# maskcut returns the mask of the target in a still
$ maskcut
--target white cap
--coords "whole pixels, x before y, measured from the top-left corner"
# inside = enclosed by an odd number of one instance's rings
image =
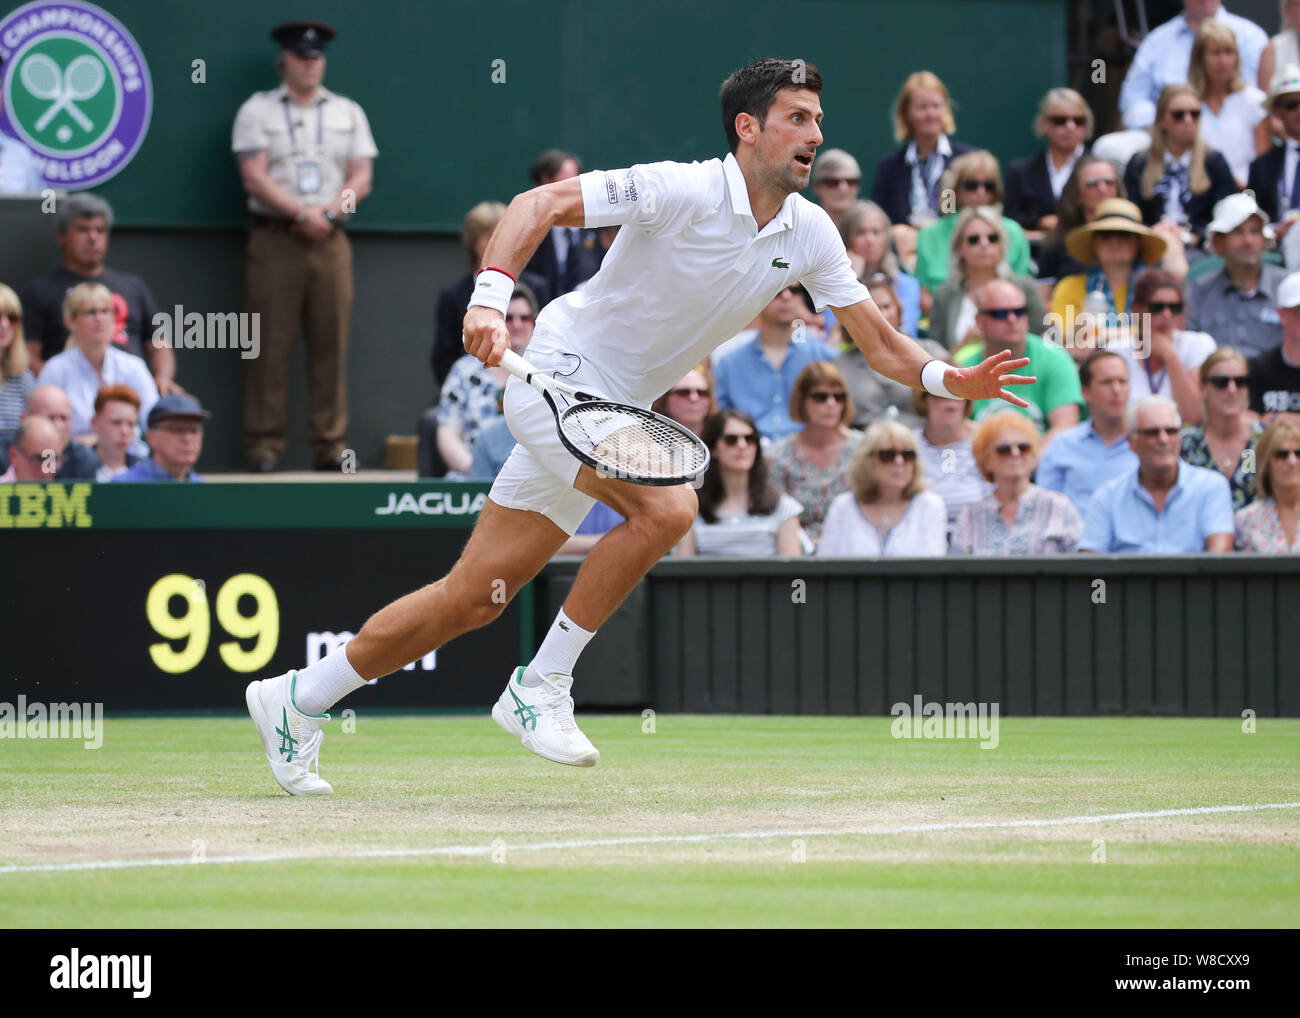
[[[1281,308],[1294,308],[1300,305],[1300,272],[1287,275],[1279,285],[1277,293],[1277,306]]]
[[[1270,109],[1274,100],[1283,95],[1296,93],[1300,93],[1300,68],[1293,64],[1289,64],[1275,75],[1271,83],[1268,97],[1262,105],[1266,109]]]
[[[1270,222],[1268,215],[1259,207],[1252,194],[1248,192],[1233,193],[1222,199],[1215,205],[1212,219],[1207,229],[1211,233],[1226,234],[1231,232],[1253,215],[1258,216],[1263,226],[1267,228]],[[1272,230],[1265,229],[1266,236],[1271,236]]]

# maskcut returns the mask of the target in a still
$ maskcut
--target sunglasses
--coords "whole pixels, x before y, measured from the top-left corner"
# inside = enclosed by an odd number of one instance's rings
[[[1026,456],[1031,452],[1033,447],[1031,443],[1027,442],[1020,442],[1013,444],[1000,444],[995,447],[995,451],[999,456],[1008,457],[1015,451],[1020,456]]]
[[[983,234],[973,233],[966,236],[966,244],[971,247],[977,247],[981,241],[986,242],[991,245],[1000,243],[1000,238],[994,234]]]
[[[1272,455],[1272,459],[1276,461],[1288,460],[1294,458],[1300,462],[1300,449],[1290,448],[1281,448],[1273,451]]]
[[[983,189],[989,192],[996,192],[999,186],[997,181],[993,180],[982,180],[970,178],[962,181],[961,186],[964,191],[973,192]]]
[[[1154,427],[1138,429],[1138,434],[1144,438],[1153,439],[1163,436],[1173,438],[1179,437],[1180,432],[1180,428],[1175,426],[1168,426],[1164,427]]]
[[[1166,311],[1168,311],[1175,315],[1183,314],[1185,307],[1185,303],[1181,301],[1161,302],[1163,301],[1153,301],[1148,303],[1147,308],[1152,315],[1158,315]]]
[[[1180,122],[1189,119],[1193,121],[1198,120],[1201,114],[1201,110],[1197,108],[1195,109],[1188,109],[1170,110],[1169,115],[1175,120]]]
[[[1001,309],[985,310],[980,312],[997,321],[1005,321],[1010,318],[1019,319],[1027,316],[1027,305],[1022,305],[1018,307]]]
[[[734,447],[744,443],[748,445],[757,445],[757,433],[751,432],[746,434],[725,434],[721,436],[722,442],[729,446]]]
[[[846,393],[842,391],[816,391],[808,393],[807,398],[819,404],[823,404],[828,401],[833,400],[838,403],[843,404],[846,400]]]
[[[909,449],[897,449],[887,448],[876,450],[875,455],[878,461],[885,464],[896,462],[900,459],[905,463],[911,463],[915,461],[917,454],[915,450]]]
[[[1070,124],[1082,128],[1086,126],[1087,122],[1087,117],[1080,115],[1058,115],[1052,115],[1047,118],[1050,124],[1057,127],[1061,127]]]
[[[837,187],[850,187],[857,188],[860,184],[860,177],[842,178],[831,178],[827,177],[818,182],[820,186]]]
[[[712,391],[706,387],[680,387],[669,390],[668,395],[686,398],[692,398],[707,399]]]
[[[1275,105],[1288,112],[1293,112],[1300,108],[1300,98],[1294,98],[1292,99],[1278,101]]]
[[[1093,189],[1104,186],[1117,189],[1118,187],[1118,178],[1104,178],[1090,177],[1083,180],[1083,185],[1088,188]]]
[[[1248,388],[1249,382],[1249,375],[1235,376],[1213,375],[1206,380],[1217,389],[1221,391],[1227,390],[1230,385],[1242,389]]]

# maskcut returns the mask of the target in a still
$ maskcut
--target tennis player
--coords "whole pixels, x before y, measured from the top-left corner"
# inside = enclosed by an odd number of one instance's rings
[[[1005,386],[1035,381],[1008,373],[1028,363],[1003,351],[965,370],[945,366],[888,324],[854,274],[838,231],[824,211],[799,194],[807,187],[821,134],[821,73],[801,61],[763,59],[739,69],[723,83],[720,99],[730,155],[702,163],[661,162],[583,174],[517,195],[489,242],[463,327],[466,349],[490,367],[510,348],[504,315],[520,271],[552,227],[622,227],[600,268],[583,289],[552,301],[539,316],[526,356],[541,372],[615,400],[646,407],[724,340],[738,333],[784,287],[802,282],[820,308],[830,306],[872,366],[883,375],[943,397],[975,400],[998,397],[1025,407]],[[504,395],[505,416],[518,443],[498,476],[460,559],[446,576],[388,605],[370,618],[355,638],[314,665],[249,685],[246,699],[278,783],[293,795],[329,794],[333,788],[319,776],[319,751],[327,709],[367,680],[389,674],[460,635],[490,622],[575,531],[596,499],[626,518],[589,552],[569,595],[529,665],[515,669],[493,711],[494,720],[536,754],[559,763],[591,767],[600,755],[575,723],[570,689],[575,663],[590,639],[642,577],[690,528],[698,506],[691,486],[650,487],[599,474],[563,448],[551,409],[533,388],[512,377]]]

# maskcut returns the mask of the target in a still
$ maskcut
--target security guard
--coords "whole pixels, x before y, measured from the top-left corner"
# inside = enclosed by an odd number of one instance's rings
[[[323,88],[324,48],[336,32],[323,22],[297,21],[277,25],[270,34],[282,49],[276,64],[283,82],[278,89],[253,94],[241,107],[235,119],[232,140],[252,216],[247,255],[246,293],[250,312],[261,313],[261,354],[247,363],[244,402],[244,445],[250,468],[259,472],[275,471],[284,452],[288,369],[294,340],[301,323],[306,339],[310,397],[309,431],[317,470],[339,470],[343,468],[347,419],[346,360],[353,296],[352,249],[342,227],[371,189],[373,158],[378,154],[367,119],[358,103]]]

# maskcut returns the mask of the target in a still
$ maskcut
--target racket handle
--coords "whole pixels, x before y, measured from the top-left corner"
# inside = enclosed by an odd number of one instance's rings
[[[532,384],[531,376],[536,374],[536,369],[526,360],[508,348],[503,354],[499,365],[511,374],[525,382]]]

